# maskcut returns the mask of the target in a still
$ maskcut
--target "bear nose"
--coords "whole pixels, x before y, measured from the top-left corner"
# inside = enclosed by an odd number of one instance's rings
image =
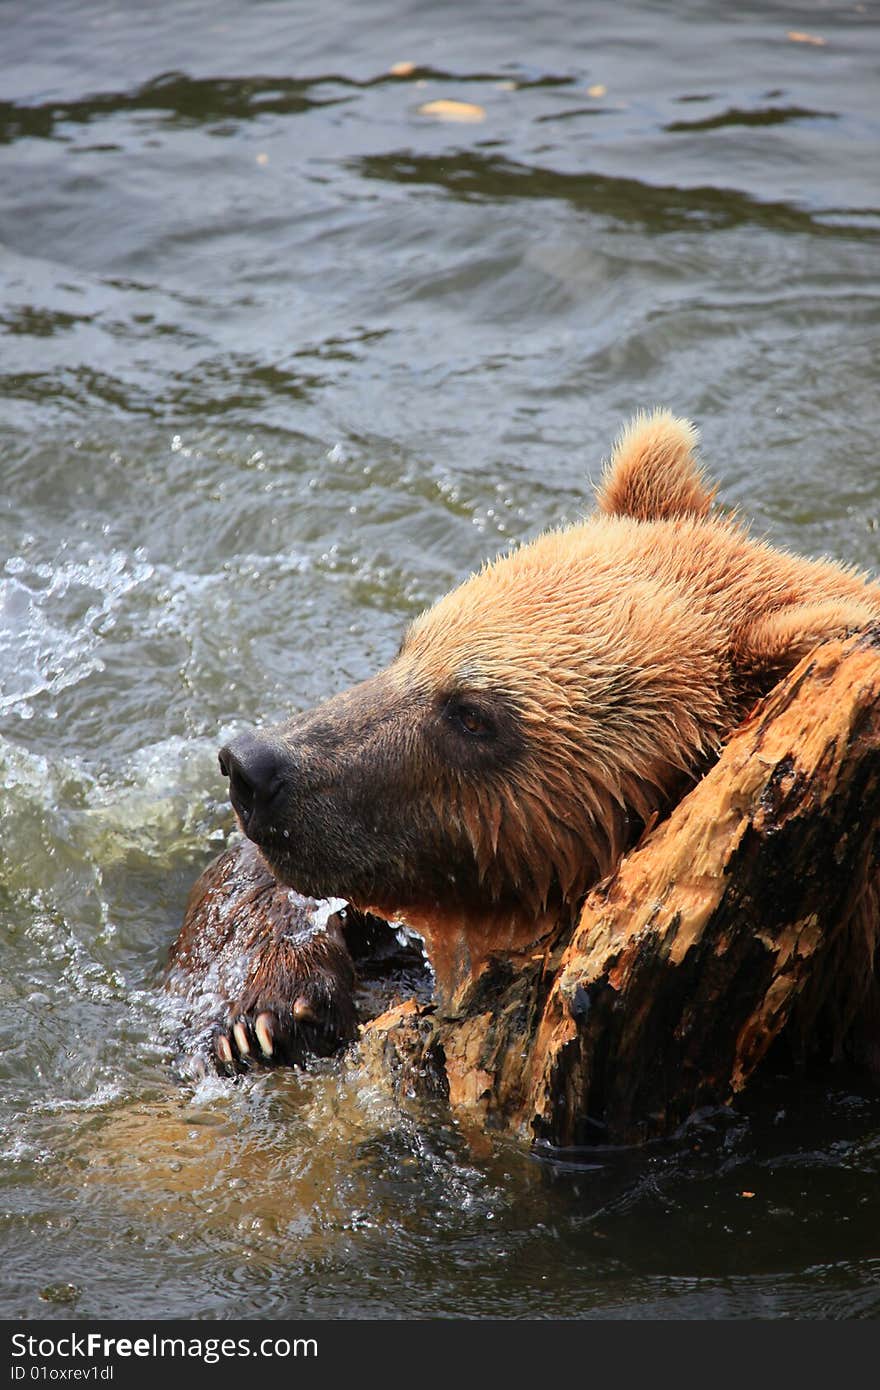
[[[247,733],[220,749],[218,756],[221,773],[229,779],[230,800],[241,821],[243,829],[253,838],[253,831],[274,798],[280,784],[279,768],[281,763],[273,745],[258,734]]]

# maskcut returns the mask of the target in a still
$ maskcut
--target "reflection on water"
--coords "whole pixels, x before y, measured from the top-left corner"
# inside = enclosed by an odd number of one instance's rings
[[[560,199],[593,216],[610,218],[655,233],[669,233],[696,227],[702,232],[748,225],[764,226],[780,232],[806,232],[851,237],[861,234],[858,225],[825,222],[825,210],[813,213],[802,207],[755,197],[735,189],[648,184],[636,179],[558,170],[518,163],[504,156],[469,151],[452,158],[446,155],[416,157],[409,151],[365,157],[358,161],[359,172],[366,178],[391,180],[403,184],[438,185],[461,199]],[[873,244],[877,242],[877,227],[871,225],[861,233]],[[706,123],[706,129],[729,123],[720,118]],[[690,129],[702,128],[696,123]]]
[[[487,556],[587,509],[603,453],[634,408],[662,403],[696,419],[724,501],[741,507],[777,544],[879,567],[876,25],[858,6],[814,17],[825,45],[790,42],[787,7],[611,6],[535,16],[494,2],[460,11],[422,4],[240,5],[205,0],[148,8],[85,0],[14,0],[3,9],[7,80],[0,109],[0,470],[0,941],[0,1174],[5,1316],[877,1316],[879,1103],[862,1078],[775,1079],[735,1112],[700,1117],[674,1143],[639,1153],[532,1154],[521,1144],[465,1130],[442,1111],[397,1112],[350,1064],[181,1086],[168,1064],[176,1023],[156,985],[191,882],[232,829],[214,750],[239,727],[301,709],[388,661],[409,618]],[[442,100],[479,105],[486,117],[473,126],[428,119],[419,109]]]

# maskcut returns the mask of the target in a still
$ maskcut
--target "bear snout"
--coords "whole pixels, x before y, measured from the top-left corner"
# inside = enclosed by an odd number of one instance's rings
[[[243,734],[219,750],[218,758],[221,772],[229,781],[229,798],[245,833],[257,843],[272,824],[273,810],[282,781],[281,772],[281,760],[278,749],[264,736],[256,732]]]

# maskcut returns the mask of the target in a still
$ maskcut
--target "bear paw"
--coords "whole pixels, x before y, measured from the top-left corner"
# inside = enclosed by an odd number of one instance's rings
[[[330,1056],[355,1037],[357,1028],[354,1000],[354,969],[337,922],[332,917],[325,928],[268,941],[249,964],[247,985],[239,997],[228,1004],[211,1029],[210,1046],[215,1063],[222,1072],[233,1073],[258,1065],[301,1065],[309,1055]]]
[[[171,950],[164,987],[180,1001],[184,1027],[179,1046],[190,1071],[204,1072],[206,1062],[225,1074],[237,1073],[255,1065],[301,1065],[309,1055],[330,1056],[355,1037],[357,1028],[354,994],[356,972],[342,933],[342,900],[315,901],[278,884],[250,842],[236,842],[207,868],[192,890],[181,932]]]

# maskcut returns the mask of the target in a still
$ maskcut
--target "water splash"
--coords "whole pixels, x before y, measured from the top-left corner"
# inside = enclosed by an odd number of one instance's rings
[[[63,559],[57,564],[29,561],[22,554],[8,558],[0,582],[0,714],[13,713],[23,720],[33,717],[32,701],[43,695],[53,696],[104,669],[99,646],[115,625],[122,602],[130,592],[150,579],[154,570],[138,550],[131,559],[119,550],[107,555],[92,554],[83,559]]]

